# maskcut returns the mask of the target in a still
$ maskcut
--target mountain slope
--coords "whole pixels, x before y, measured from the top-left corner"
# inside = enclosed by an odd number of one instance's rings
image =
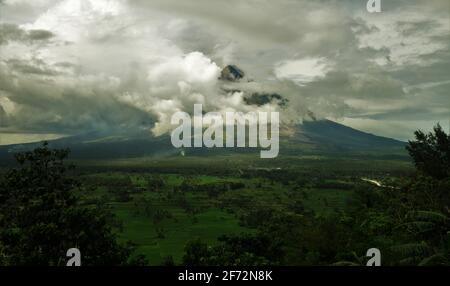
[[[404,143],[393,139],[375,135],[357,130],[330,120],[316,120],[312,121],[306,121],[301,125],[297,126],[297,134],[303,134],[312,141],[325,147],[346,150],[357,150],[380,149],[393,148],[403,146]]]
[[[292,127],[289,135],[280,135],[280,154],[294,155],[306,152],[316,152],[320,153],[380,151],[385,152],[403,149],[404,143],[393,139],[374,135],[357,130],[329,120],[314,120]],[[120,134],[92,133],[69,137],[50,141],[50,146],[58,148],[71,148],[71,158],[78,159],[99,159],[122,158],[149,156],[165,156],[180,155],[182,151],[172,146],[169,135],[154,137],[147,131],[135,134]],[[199,155],[217,155],[239,153],[259,153],[259,148],[187,148],[183,150],[186,155],[192,154]],[[0,158],[3,163],[12,162],[12,154],[17,151],[28,150],[40,145],[39,141],[36,143],[20,144],[5,146],[0,146]]]

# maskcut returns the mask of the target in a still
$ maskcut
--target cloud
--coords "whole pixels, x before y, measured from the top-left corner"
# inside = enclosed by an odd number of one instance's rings
[[[170,117],[174,112],[182,110],[188,111],[191,106],[195,103],[205,103],[207,95],[211,97],[218,93],[216,87],[221,68],[200,52],[193,52],[184,56],[170,57],[166,59],[161,59],[156,65],[149,67],[147,73],[146,84],[148,84],[148,89],[147,93],[134,92],[127,92],[119,98],[124,102],[126,102],[142,110],[156,114],[158,118],[158,122],[153,129],[154,134],[160,135],[171,129],[170,122]]]
[[[3,107],[4,106],[0,105],[0,124],[1,124],[0,126],[5,125],[6,125],[7,116],[6,112]]]
[[[171,58],[166,61],[151,67],[148,74],[148,79],[152,88],[159,89],[162,87],[167,87],[171,88],[175,86],[180,87],[181,91],[190,92],[187,90],[196,89],[205,89],[216,84],[218,78],[220,73],[220,68],[206,56],[199,52],[192,52],[183,57]]]
[[[24,43],[33,44],[39,42],[47,41],[55,35],[51,32],[46,30],[37,29],[25,30],[14,24],[0,24],[0,45],[5,44],[11,41],[26,42]]]
[[[445,120],[445,109],[449,104],[447,76],[450,70],[448,1],[385,1],[382,14],[368,14],[363,3],[356,1],[293,1],[289,0],[219,1],[204,0],[188,1],[162,0],[145,1],[109,0],[45,0],[33,1],[7,0],[0,4],[3,11],[0,26],[0,126],[7,130],[69,135],[100,129],[147,129],[158,135],[168,131],[170,115],[179,110],[191,112],[194,103],[203,102],[205,111],[280,109],[283,122],[300,122],[311,110],[317,117],[339,120],[364,130],[373,130],[382,135],[394,136],[417,126],[432,127],[431,122]],[[244,98],[254,93],[279,94],[289,103],[282,109],[275,103],[262,106],[245,104]],[[228,83],[218,80],[220,69],[228,64],[235,64],[244,70],[251,82]],[[411,113],[417,118],[411,122]]]
[[[318,78],[324,77],[330,69],[324,58],[308,58],[299,60],[285,61],[278,64],[275,68],[275,74],[277,78],[282,79],[288,79],[293,81],[300,85],[304,85],[308,83],[313,81]]]
[[[448,49],[448,42],[450,19],[440,18],[434,18],[422,11],[418,11],[398,10],[397,13],[388,13],[382,17],[369,17],[366,24],[372,27],[372,32],[358,35],[359,47],[364,48],[369,47],[378,50],[386,50],[385,56],[372,59],[381,65],[392,65],[395,67],[411,64],[418,65],[426,65],[432,63],[431,59],[426,60],[426,55],[432,55],[437,52]]]
[[[51,0],[37,0],[33,1],[21,0],[3,0],[3,3],[7,5],[11,5],[13,6],[15,5],[30,4],[34,6],[43,6],[52,2],[55,2]]]
[[[3,82],[0,93],[0,98],[4,98],[0,102],[1,106],[10,105],[7,115],[8,129],[14,128],[18,132],[49,132],[65,134],[76,134],[96,130],[135,130],[141,128],[150,128],[154,122],[153,116],[127,104],[120,103],[117,99],[118,80],[112,77],[98,76],[88,76],[78,77],[75,81],[69,76],[59,75],[51,76],[33,73],[19,74],[15,71],[7,70],[7,66],[3,65],[0,68],[0,74],[9,82]]]

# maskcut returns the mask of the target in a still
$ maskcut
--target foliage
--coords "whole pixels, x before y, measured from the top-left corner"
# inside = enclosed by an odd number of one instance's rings
[[[273,253],[267,252],[266,247],[271,247],[271,240],[262,236],[255,236],[243,235],[241,236],[223,236],[219,238],[219,244],[215,246],[210,247],[205,243],[198,239],[188,243],[185,248],[185,254],[183,258],[183,264],[189,266],[262,266],[272,264],[276,264],[273,260],[274,258]]]
[[[49,150],[46,145],[33,151],[16,154],[20,167],[8,172],[0,183],[0,265],[64,265],[66,248],[80,247],[83,265],[125,264],[170,266],[181,263],[191,266],[222,265],[227,266],[300,265],[329,265],[342,266],[365,265],[367,249],[375,247],[382,251],[382,265],[410,265],[429,266],[450,264],[450,182],[448,152],[449,137],[438,124],[432,134],[416,133],[416,140],[410,142],[407,148],[417,168],[417,172],[392,171],[391,161],[376,160],[365,156],[353,162],[339,158],[323,160],[311,159],[303,164],[293,163],[290,157],[281,168],[247,166],[238,171],[226,169],[223,161],[209,160],[191,164],[183,171],[181,166],[159,168],[153,167],[138,173],[135,169],[124,172],[93,172],[78,178],[64,162],[68,150]],[[117,235],[120,228],[110,211],[114,211],[124,222],[126,235]],[[360,178],[372,178],[382,183],[377,186]],[[132,239],[136,244],[121,245],[117,242]],[[78,183],[81,178],[83,186]]]
[[[442,179],[450,175],[450,136],[445,133],[439,123],[434,129],[434,133],[426,134],[419,130],[415,132],[416,141],[409,141],[407,149],[412,158],[417,169],[434,178],[438,179]]]
[[[0,200],[0,239],[2,243],[3,264],[20,265],[65,265],[67,249],[75,247],[81,250],[83,265],[116,265],[125,264],[132,249],[128,246],[122,246],[118,244],[114,230],[113,218],[110,212],[100,206],[85,207],[80,205],[74,191],[81,185],[68,174],[71,168],[63,162],[68,157],[69,150],[51,150],[45,142],[44,145],[34,150],[15,154],[19,167],[8,172],[1,185]]]

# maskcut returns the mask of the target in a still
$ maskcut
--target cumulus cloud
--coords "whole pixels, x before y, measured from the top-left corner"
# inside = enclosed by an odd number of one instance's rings
[[[139,92],[127,92],[119,98],[124,102],[143,110],[157,115],[158,121],[153,129],[155,134],[159,135],[170,130],[170,117],[175,112],[183,110],[197,103],[205,104],[205,96],[213,96],[217,93],[216,86],[220,71],[219,67],[202,53],[198,52],[193,52],[184,56],[170,57],[159,61],[159,62],[148,68],[146,80],[148,87],[147,93],[143,94]]]
[[[0,130],[68,135],[97,130],[124,129],[147,129],[157,136],[170,130],[170,115],[179,110],[192,112],[193,103],[203,103],[205,111],[248,111],[260,109],[280,110],[284,123],[300,123],[311,111],[319,118],[330,118],[364,130],[403,139],[419,126],[429,129],[434,121],[445,122],[446,107],[450,105],[448,94],[449,87],[447,75],[450,69],[448,0],[417,1],[385,1],[382,14],[369,15],[360,1],[293,1],[289,0],[221,1],[200,0],[192,1],[158,0],[149,1],[113,0],[44,0],[35,1],[5,0],[0,4],[3,11],[0,28]],[[259,106],[246,104],[245,97],[254,93],[279,94],[289,102],[283,108],[274,102]],[[226,64],[235,64],[245,71],[249,81],[230,83],[219,80],[220,71]],[[417,117],[412,122],[411,114]]]
[[[323,58],[308,58],[304,59],[289,61],[285,61],[278,64],[275,68],[275,74],[277,78],[282,79],[288,79],[293,81],[302,86],[326,75],[326,73],[330,70],[329,66]]]

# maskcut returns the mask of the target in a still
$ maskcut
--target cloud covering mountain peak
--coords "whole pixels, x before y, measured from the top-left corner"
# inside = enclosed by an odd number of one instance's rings
[[[364,130],[404,139],[418,127],[429,128],[437,121],[447,122],[443,106],[449,106],[447,73],[450,69],[448,36],[449,16],[445,12],[446,1],[433,0],[426,5],[419,1],[398,1],[386,4],[386,13],[370,15],[355,1],[276,1],[195,1],[59,0],[24,1],[6,0],[1,3],[0,48],[0,132],[36,132],[52,134],[75,134],[100,129],[147,129],[158,135],[170,130],[169,121],[171,112],[191,110],[194,103],[202,103],[207,111],[247,111],[261,109],[281,110],[277,101],[264,104],[245,104],[251,94],[278,94],[288,101],[280,116],[286,122],[299,122],[311,111],[320,118],[333,118]],[[220,79],[222,68],[234,64],[254,81],[229,82]],[[416,118],[413,122],[405,116],[405,110],[415,110]]]

